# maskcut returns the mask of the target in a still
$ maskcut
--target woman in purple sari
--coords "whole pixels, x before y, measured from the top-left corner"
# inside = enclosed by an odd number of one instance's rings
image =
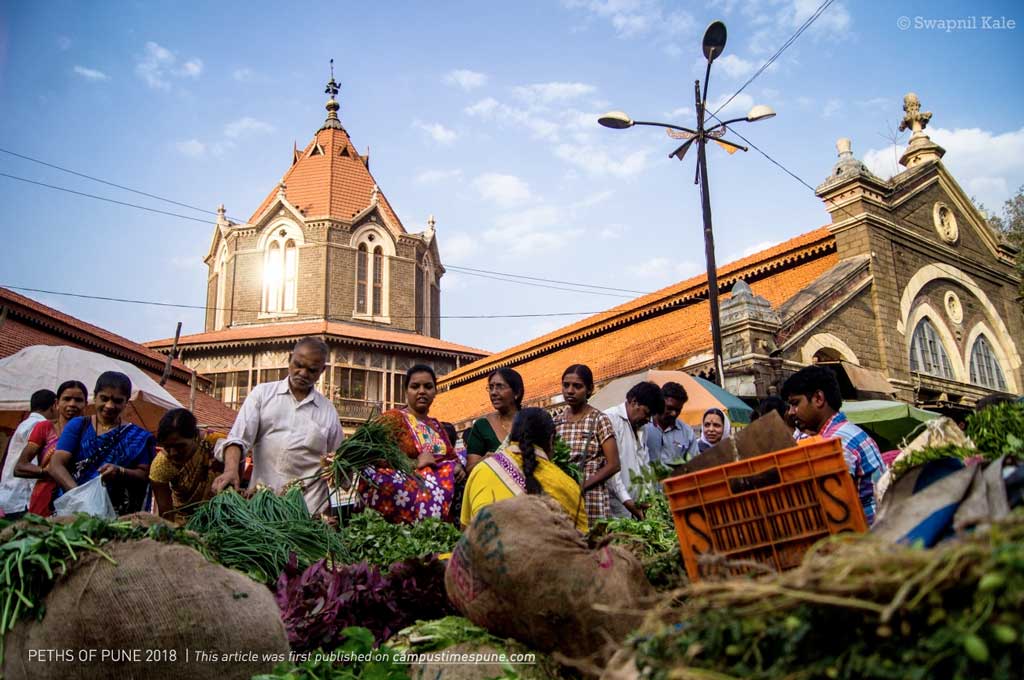
[[[155,447],[153,435],[134,424],[122,422],[121,416],[131,396],[132,388],[130,379],[122,373],[109,371],[99,375],[94,392],[95,416],[74,418],[64,427],[54,453],[46,467],[47,472],[65,492],[100,476],[118,515],[142,511],[147,496],[149,468],[155,454]]]

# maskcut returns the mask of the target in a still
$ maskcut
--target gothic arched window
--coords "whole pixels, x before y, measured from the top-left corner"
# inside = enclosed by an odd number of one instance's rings
[[[918,323],[913,334],[910,351],[910,372],[916,372],[951,380],[955,379],[949,358],[938,333],[931,321],[926,316]]]
[[[382,315],[383,305],[383,273],[384,259],[382,247],[376,246],[373,252],[373,280],[372,303],[372,312],[374,316],[378,316]]]
[[[972,347],[970,357],[970,379],[973,384],[997,390],[1006,390],[1006,381],[997,359],[994,354],[988,341],[984,335],[979,335]]]
[[[262,313],[271,315],[292,314],[297,312],[297,294],[299,259],[299,248],[304,242],[301,231],[294,224],[280,223],[265,231],[260,240],[260,245],[264,252]]]
[[[367,300],[368,252],[366,244],[360,244],[357,250],[356,301],[356,312],[364,315],[367,311]]]

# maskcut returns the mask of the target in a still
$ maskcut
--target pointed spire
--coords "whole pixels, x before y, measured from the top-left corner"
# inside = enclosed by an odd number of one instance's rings
[[[337,114],[340,108],[340,105],[336,98],[340,89],[334,78],[333,63],[333,57],[330,61],[331,75],[330,79],[327,84],[325,91],[330,97],[326,104],[328,115],[321,129],[343,129]]]
[[[371,197],[371,204],[375,206],[378,202],[379,196],[379,186],[375,183],[372,190]]]

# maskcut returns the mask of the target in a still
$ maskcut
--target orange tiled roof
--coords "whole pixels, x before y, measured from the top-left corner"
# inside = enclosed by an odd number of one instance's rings
[[[487,375],[498,366],[514,366],[524,379],[527,402],[546,399],[560,392],[560,374],[569,364],[582,363],[589,365],[598,381],[602,382],[649,367],[683,359],[708,350],[711,344],[708,312],[706,276],[700,275],[631,301],[548,334],[469,364],[439,379],[442,390],[433,405],[431,414],[445,421],[460,422],[492,410],[483,385]],[[834,240],[827,228],[823,227],[718,269],[719,285],[728,290],[737,279],[745,279],[756,294],[764,296],[775,308],[838,262]]]
[[[4,288],[0,288],[0,304],[7,306],[9,315],[0,334],[0,358],[7,357],[27,347],[35,345],[66,345],[97,352],[126,361],[140,368],[156,381],[160,379],[166,360],[166,356],[142,345],[66,314]],[[201,425],[227,431],[234,421],[238,413],[218,400],[197,390],[194,412]],[[171,377],[163,387],[183,405],[189,406],[191,390],[189,383],[192,371],[180,361],[173,361]],[[197,375],[199,382],[210,383],[208,378]]]
[[[162,373],[166,360],[166,356],[138,343],[49,307],[32,299],[5,288],[0,288],[0,305],[7,306],[10,313],[29,319],[33,325],[41,327],[43,333],[55,334],[87,349],[95,350],[125,360],[138,366]],[[0,356],[8,356],[31,344],[55,344],[46,342],[29,342],[25,344],[7,328],[0,336]],[[190,380],[191,368],[177,360],[172,363],[172,377],[186,381]],[[32,334],[26,328],[25,334]],[[201,378],[205,382],[209,381],[205,378]]]
[[[358,153],[345,130],[327,127],[320,130],[283,177],[286,199],[307,217],[330,217],[347,221],[370,206],[375,181],[362,157]],[[406,233],[404,227],[383,193],[379,189],[378,204],[388,219],[396,226],[400,233]],[[274,187],[250,218],[249,222],[254,225],[277,197],[278,189]],[[317,146],[322,153],[311,154]]]
[[[183,336],[179,340],[179,346],[228,345],[253,344],[268,341],[280,342],[293,340],[306,336],[335,336],[352,342],[368,344],[403,345],[420,351],[485,357],[489,352],[414,333],[384,330],[355,324],[320,321],[278,323],[261,326],[242,326],[212,332]],[[146,342],[147,347],[163,349],[171,346],[173,338]]]

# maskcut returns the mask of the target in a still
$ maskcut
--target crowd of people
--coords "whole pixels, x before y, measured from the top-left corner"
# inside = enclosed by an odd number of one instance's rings
[[[360,506],[373,509],[393,523],[410,523],[433,517],[466,525],[483,506],[521,494],[545,494],[556,500],[582,532],[602,518],[644,517],[652,467],[673,471],[732,435],[727,411],[708,408],[696,430],[678,418],[689,398],[681,384],[637,382],[622,402],[602,412],[589,403],[596,383],[591,368],[577,363],[566,368],[561,377],[561,406],[552,411],[522,407],[527,387],[514,368],[497,368],[487,378],[487,391],[494,411],[478,418],[462,436],[429,414],[438,390],[432,367],[419,363],[406,371],[406,405],[381,414],[415,471],[410,474],[383,464],[366,469],[352,495]],[[31,395],[31,414],[14,432],[3,467],[3,483],[13,498],[24,498],[24,507],[7,506],[8,514],[52,515],[57,497],[99,476],[118,515],[156,508],[166,519],[184,521],[197,505],[226,489],[251,490],[263,485],[279,492],[291,484],[301,484],[310,514],[333,522],[331,492],[320,471],[324,457],[337,449],[344,437],[335,408],[315,387],[329,360],[328,346],[318,338],[304,338],[294,346],[285,379],[256,386],[245,400],[228,435],[202,430],[188,409],[172,409],[163,416],[154,434],[121,418],[133,392],[129,377],[114,371],[101,374],[93,388],[93,415],[83,415],[89,396],[86,385],[74,380]],[[793,427],[794,440],[811,435],[840,438],[869,523],[874,517],[874,482],[885,469],[877,446],[865,432],[844,418],[836,377],[824,367],[811,366],[793,375],[783,384],[782,397],[763,401],[757,413],[779,412]],[[575,481],[554,462],[556,440],[569,449],[569,460],[582,471],[582,481]]]

